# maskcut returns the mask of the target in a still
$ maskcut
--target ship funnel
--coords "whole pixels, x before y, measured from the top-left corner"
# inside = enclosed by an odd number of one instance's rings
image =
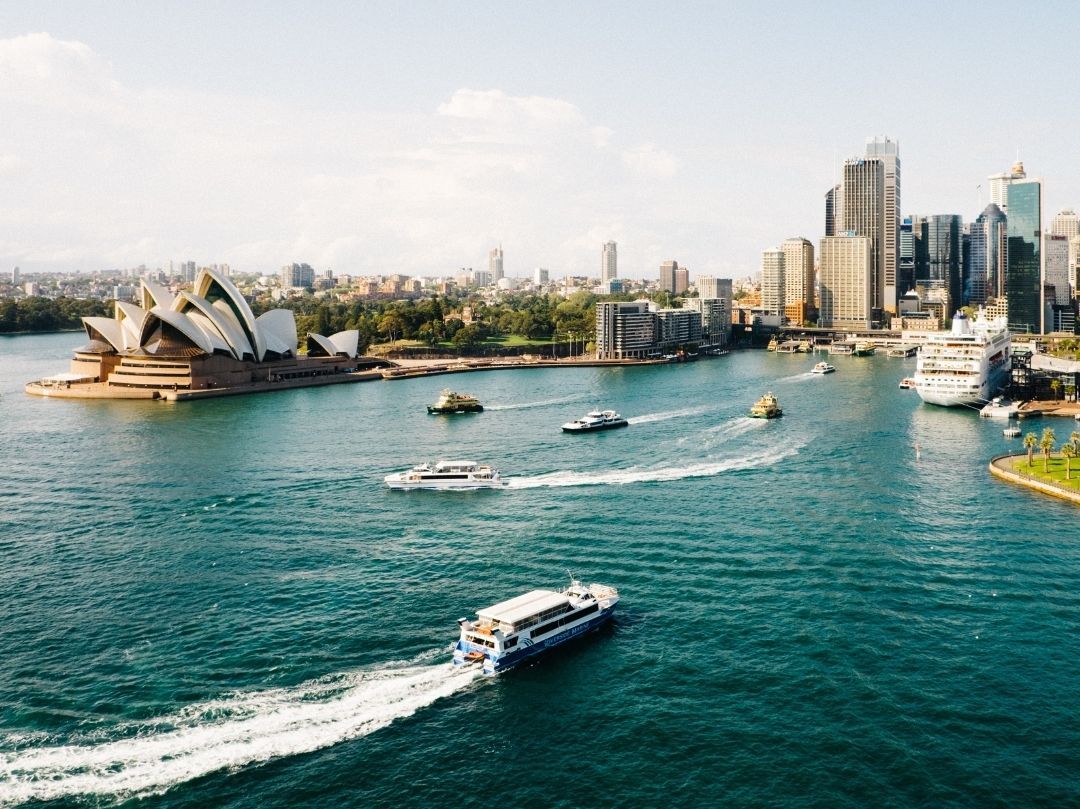
[[[955,336],[965,335],[971,333],[971,325],[969,320],[966,315],[961,311],[957,311],[953,319],[951,333]]]

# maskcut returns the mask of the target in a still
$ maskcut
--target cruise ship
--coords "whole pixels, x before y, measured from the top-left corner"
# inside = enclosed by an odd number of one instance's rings
[[[481,663],[483,673],[490,675],[505,671],[520,663],[599,627],[610,619],[619,600],[618,591],[612,587],[596,584],[582,585],[580,581],[571,578],[571,585],[563,591],[534,590],[477,612],[477,620],[459,619],[460,636],[454,647],[453,666]]]
[[[508,485],[508,481],[502,480],[498,469],[470,461],[441,461],[434,463],[426,463],[420,464],[407,471],[388,475],[383,479],[389,488],[397,490],[420,489],[463,489],[500,488]]]
[[[981,309],[974,322],[960,311],[954,317],[951,331],[933,335],[919,348],[914,386],[921,399],[928,403],[943,406],[953,406],[983,404],[996,394],[1007,381],[1011,368],[1011,337],[1004,318],[988,320]]]

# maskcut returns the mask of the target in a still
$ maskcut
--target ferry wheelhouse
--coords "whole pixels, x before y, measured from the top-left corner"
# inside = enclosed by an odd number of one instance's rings
[[[1006,383],[1011,367],[1011,337],[1004,319],[988,320],[981,309],[974,322],[961,312],[954,315],[951,332],[931,335],[919,350],[914,380],[916,390],[922,400],[931,404],[946,406],[968,405],[987,402]]]
[[[459,619],[460,635],[453,652],[453,665],[458,666],[480,663],[485,674],[501,673],[526,660],[556,647],[574,638],[598,628],[610,619],[619,600],[616,588],[598,584],[582,585],[578,580],[572,580],[570,586],[562,591],[534,590],[477,612],[477,620]]]

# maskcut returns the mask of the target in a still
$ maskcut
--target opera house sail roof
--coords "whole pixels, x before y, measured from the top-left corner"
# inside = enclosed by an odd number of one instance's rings
[[[355,370],[360,335],[355,329],[328,336],[307,334],[305,356],[300,354],[294,313],[287,309],[272,309],[256,317],[237,286],[219,271],[203,267],[197,275],[192,289],[174,294],[163,286],[143,279],[137,302],[116,301],[114,317],[84,317],[83,324],[89,342],[76,350],[71,369],[76,378],[88,380],[86,387],[71,396],[138,398],[158,398],[159,393],[227,388],[239,392],[238,388],[272,382],[298,383]],[[54,396],[57,392],[29,384],[28,392]]]

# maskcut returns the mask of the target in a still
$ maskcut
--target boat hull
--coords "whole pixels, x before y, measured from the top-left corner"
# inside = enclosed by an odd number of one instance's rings
[[[484,409],[482,405],[465,405],[445,407],[429,406],[427,408],[428,414],[438,415],[464,413],[476,413],[483,412]]]
[[[777,412],[763,413],[750,413],[750,418],[767,419],[772,419],[782,417],[783,414],[782,411],[775,411]]]
[[[459,490],[482,489],[499,489],[507,486],[509,481],[497,480],[493,481],[487,480],[423,481],[410,481],[398,479],[394,476],[389,476],[384,479],[388,487],[392,490]]]

